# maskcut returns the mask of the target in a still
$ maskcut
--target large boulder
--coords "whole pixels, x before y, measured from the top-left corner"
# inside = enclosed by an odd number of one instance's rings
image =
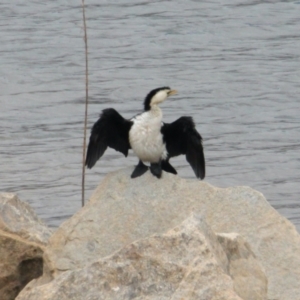
[[[70,300],[94,299],[101,300],[118,299],[122,300],[137,299],[174,299],[237,300],[265,300],[267,295],[267,288],[266,279],[261,269],[259,270],[261,277],[254,282],[250,280],[242,283],[236,282],[228,274],[229,270],[234,269],[233,273],[238,278],[242,276],[253,278],[256,274],[249,274],[258,264],[255,260],[251,251],[245,241],[236,234],[216,236],[208,225],[199,217],[193,215],[179,226],[164,234],[152,236],[135,242],[126,246],[112,255],[91,264],[81,269],[73,270],[61,273],[51,282],[32,289],[27,287],[18,296],[17,300]],[[238,261],[241,259],[250,264],[254,262],[255,267],[249,269],[242,267],[240,273],[234,260]],[[235,291],[235,287],[242,289],[243,299]],[[259,288],[263,287],[258,294],[257,284]],[[252,293],[245,294],[252,289]]]
[[[15,194],[3,193],[0,196],[0,300],[13,300],[24,286],[33,279],[41,276],[43,268],[43,262],[42,258],[44,248],[51,234],[51,232],[37,216],[27,203],[21,202]]]
[[[225,233],[238,232],[248,243],[265,270],[268,280],[268,298],[273,299],[298,300],[300,293],[300,237],[294,226],[271,207],[262,194],[248,187],[236,187],[223,189],[214,187],[208,183],[195,180],[186,180],[168,173],[163,173],[163,179],[157,179],[148,172],[142,176],[134,180],[130,178],[131,168],[127,168],[107,175],[98,187],[85,207],[64,223],[52,236],[44,255],[45,263],[43,281],[50,280],[65,271],[81,268],[106,256],[134,241],[155,234],[161,234],[183,222],[192,213],[202,214],[214,232],[221,232]],[[243,282],[244,278],[240,277],[239,281]]]

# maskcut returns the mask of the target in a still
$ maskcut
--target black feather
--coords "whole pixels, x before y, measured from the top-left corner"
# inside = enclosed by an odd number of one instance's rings
[[[122,153],[126,156],[128,155],[128,150],[131,148],[129,142],[129,131],[133,123],[130,121],[123,118],[116,110],[112,108],[104,109],[97,122],[93,126],[91,132],[87,153],[85,165],[89,168],[92,168],[100,157],[102,156],[108,147],[112,148]]]
[[[161,130],[168,154],[167,162],[162,162],[163,170],[174,173],[168,170],[171,166],[175,170],[169,163],[169,159],[178,155],[185,154],[187,160],[191,166],[197,178],[203,179],[205,176],[205,160],[204,156],[202,143],[202,139],[201,135],[197,131],[193,119],[190,117],[182,117],[170,124],[164,123]],[[166,166],[164,169],[164,165]]]

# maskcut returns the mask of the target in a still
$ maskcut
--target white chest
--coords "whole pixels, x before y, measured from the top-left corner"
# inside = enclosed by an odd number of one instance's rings
[[[162,117],[162,113],[157,106],[157,109],[148,111],[138,116],[133,119],[134,123],[131,128],[129,134],[129,139],[132,149],[137,156],[144,162],[157,163],[161,158],[166,158],[167,154],[165,146],[163,142],[163,138],[161,133]]]

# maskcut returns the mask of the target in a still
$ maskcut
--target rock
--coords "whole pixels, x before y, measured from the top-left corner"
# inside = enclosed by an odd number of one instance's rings
[[[299,300],[300,290],[300,237],[294,226],[271,207],[262,194],[248,187],[236,187],[223,189],[214,187],[208,183],[195,180],[186,180],[168,173],[163,173],[163,178],[159,180],[148,172],[142,176],[133,180],[129,177],[133,169],[127,168],[107,175],[95,191],[87,205],[71,218],[61,225],[51,238],[44,255],[45,263],[43,280],[49,280],[64,271],[80,268],[110,254],[133,241],[155,234],[161,234],[183,222],[191,213],[202,214],[214,232],[237,232],[246,240],[265,270],[268,280],[268,299]]]
[[[0,196],[0,300],[11,300],[15,298],[19,292],[29,281],[42,275],[43,263],[42,257],[44,248],[51,233],[50,231],[35,214],[28,204],[20,201],[15,194],[2,193]]]
[[[223,247],[228,259],[228,272],[232,279],[235,292],[244,300],[260,300],[267,299],[267,293],[268,281],[261,264],[257,260],[255,255],[251,249],[249,244],[237,233],[218,233],[218,240]]]
[[[32,289],[25,287],[16,300],[45,300],[49,299],[70,300],[95,299],[99,300],[118,299],[122,300],[137,299],[174,299],[233,300],[243,300],[234,292],[232,279],[227,275],[229,264],[226,254],[217,237],[202,219],[196,216],[192,216],[180,225],[164,234],[152,236],[135,242],[126,246],[112,255],[91,264],[81,269],[64,272],[59,275],[50,283]],[[221,237],[225,249],[231,243],[237,246],[240,241],[238,237],[229,242],[225,242],[226,236]],[[248,250],[241,250],[245,254]],[[252,275],[245,273],[246,277]],[[259,297],[255,300],[266,298]]]
[[[50,229],[39,219],[29,204],[21,201],[15,194],[7,193],[0,193],[0,230],[13,234],[15,234],[28,241],[45,244],[47,244],[49,238],[52,233]]]

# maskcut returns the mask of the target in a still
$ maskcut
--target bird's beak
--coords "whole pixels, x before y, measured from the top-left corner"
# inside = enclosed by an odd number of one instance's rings
[[[178,93],[178,91],[176,90],[171,90],[168,92],[168,96],[174,95]]]

